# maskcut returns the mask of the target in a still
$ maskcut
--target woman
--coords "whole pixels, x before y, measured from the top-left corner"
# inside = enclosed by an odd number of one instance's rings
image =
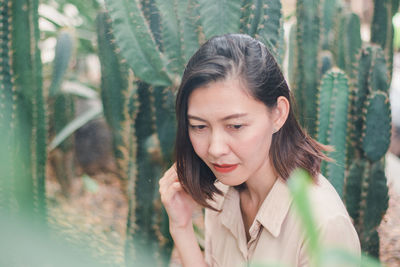
[[[197,51],[187,64],[177,96],[176,111],[178,126],[176,140],[176,164],[168,170],[160,180],[160,192],[163,203],[169,215],[170,231],[184,266],[241,266],[246,262],[278,262],[291,266],[307,266],[309,259],[307,255],[307,238],[304,234],[300,221],[293,209],[292,201],[286,183],[291,172],[298,167],[305,169],[313,176],[314,182],[310,192],[315,217],[322,244],[338,246],[359,254],[360,247],[357,235],[344,206],[336,192],[326,179],[319,173],[321,160],[328,159],[322,152],[329,148],[310,138],[301,128],[295,118],[292,107],[291,95],[286,82],[274,58],[262,43],[246,35],[229,34],[212,38]],[[192,226],[192,215],[196,202],[205,208],[205,256],[199,249]]]

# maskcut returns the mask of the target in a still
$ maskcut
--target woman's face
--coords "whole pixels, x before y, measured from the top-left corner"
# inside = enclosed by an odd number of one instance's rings
[[[271,166],[269,158],[269,152],[274,128],[278,129],[276,123],[275,109],[271,110],[262,102],[254,99],[241,85],[239,81],[234,79],[230,79],[210,83],[193,91],[190,96],[188,105],[189,137],[196,153],[208,166],[213,172],[218,180],[227,185],[235,186],[254,178],[263,178],[265,174],[271,172]]]

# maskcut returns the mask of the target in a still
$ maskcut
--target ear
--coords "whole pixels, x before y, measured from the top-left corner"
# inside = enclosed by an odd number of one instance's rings
[[[290,107],[290,106],[289,102],[287,98],[283,96],[279,96],[281,97],[278,97],[276,106],[273,111],[273,119],[275,132],[279,131],[286,121],[289,113]]]

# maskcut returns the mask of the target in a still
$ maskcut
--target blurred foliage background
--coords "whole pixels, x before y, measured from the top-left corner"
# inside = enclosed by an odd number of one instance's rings
[[[379,257],[379,239],[377,229],[388,206],[384,155],[389,147],[391,120],[388,99],[390,81],[392,74],[393,59],[400,48],[400,19],[397,0],[373,1],[293,1],[233,1],[220,5],[223,1],[172,1],[30,0],[0,0],[1,86],[0,127],[0,207],[1,231],[15,243],[1,242],[0,255],[2,266],[60,266],[64,265],[85,266],[148,266],[165,265],[170,261],[172,242],[168,232],[167,218],[158,198],[157,179],[171,163],[175,124],[174,117],[174,94],[186,62],[200,44],[213,35],[228,32],[244,32],[257,37],[270,48],[283,68],[298,101],[301,117],[310,118],[302,124],[323,143],[339,140],[335,145],[340,153],[331,156],[340,164],[323,166],[323,170],[342,196],[354,220],[366,254]],[[349,103],[344,106],[325,102],[322,89],[348,93],[337,103]],[[379,112],[377,119],[367,111],[366,99],[355,109],[351,108],[354,98],[372,98]],[[375,81],[364,82],[368,95],[355,97],[363,72],[377,73]],[[362,129],[369,122],[381,125],[367,136],[383,136],[363,142],[366,133],[354,131],[354,124]],[[397,120],[400,116],[398,100],[391,96],[394,138],[400,125]],[[318,105],[333,107],[325,114],[338,113],[339,122],[317,115]],[[196,228],[202,244],[202,213],[196,214]],[[226,21],[216,23],[215,18],[226,13]],[[344,131],[330,136],[333,126]],[[329,122],[324,133],[321,129],[321,121]],[[26,240],[35,240],[35,250]],[[337,88],[328,84],[343,84]],[[374,30],[374,24],[383,26]],[[303,82],[299,77],[307,77]]]

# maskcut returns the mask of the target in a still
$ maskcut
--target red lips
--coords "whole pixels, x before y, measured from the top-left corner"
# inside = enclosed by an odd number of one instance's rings
[[[238,165],[239,164],[222,164],[224,165],[213,164],[215,170],[222,173],[227,173],[232,171],[236,169]]]

